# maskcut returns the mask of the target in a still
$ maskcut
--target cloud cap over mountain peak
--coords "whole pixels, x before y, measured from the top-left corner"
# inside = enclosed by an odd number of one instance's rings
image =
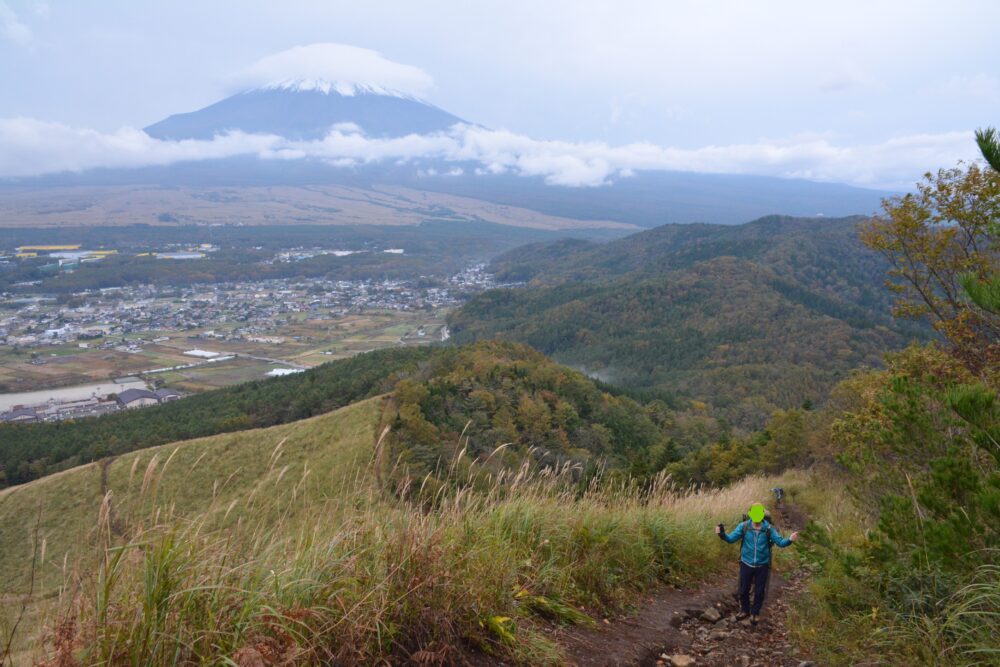
[[[328,93],[332,91],[347,96],[364,93],[371,93],[422,98],[433,88],[433,78],[420,68],[391,61],[378,52],[370,49],[337,43],[327,42],[294,47],[262,58],[234,76],[235,87],[242,90],[260,88],[288,88],[298,90],[316,90]]]

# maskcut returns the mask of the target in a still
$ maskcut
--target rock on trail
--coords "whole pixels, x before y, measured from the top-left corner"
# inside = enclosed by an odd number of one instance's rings
[[[635,615],[619,619],[595,629],[572,628],[558,631],[555,636],[566,649],[570,664],[579,667],[618,667],[639,665],[653,667],[812,667],[813,663],[807,660],[789,640],[786,621],[789,613],[789,599],[804,589],[808,576],[804,570],[786,571],[779,568],[772,572],[771,582],[760,624],[752,629],[747,618],[738,622],[736,615],[739,609],[735,593],[737,572],[735,561],[732,571],[695,590],[680,590],[664,587],[641,600]],[[806,518],[799,510],[786,504],[781,513],[780,525],[784,534],[804,526]]]

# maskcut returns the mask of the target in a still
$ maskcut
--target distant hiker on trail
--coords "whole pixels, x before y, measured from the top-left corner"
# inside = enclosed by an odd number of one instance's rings
[[[729,543],[741,541],[739,588],[739,597],[741,612],[738,617],[741,621],[749,615],[751,626],[757,625],[766,592],[770,569],[772,543],[783,549],[798,539],[798,532],[792,532],[788,538],[783,538],[778,531],[765,517],[765,507],[758,503],[751,506],[748,513],[749,519],[743,521],[731,532],[727,534],[722,523],[716,526],[716,532],[720,538]],[[750,604],[750,589],[752,583],[754,589],[753,604]]]
[[[776,487],[770,490],[775,496],[776,500],[776,504],[780,506],[782,503],[784,491],[782,487]]]

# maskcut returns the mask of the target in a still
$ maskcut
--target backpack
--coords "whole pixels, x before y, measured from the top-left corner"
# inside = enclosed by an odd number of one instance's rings
[[[768,510],[765,514],[764,521],[768,522],[768,529],[765,533],[767,540],[768,549],[774,545],[771,537],[771,528],[775,527],[771,520],[770,512]],[[748,530],[750,526],[746,526],[741,536],[740,541],[741,550],[745,539],[746,530]],[[747,514],[743,514],[740,524],[752,522]]]
[[[769,526],[768,530],[766,532],[768,548],[772,548],[773,544],[771,537],[771,528],[776,527],[771,522],[770,512],[768,510],[765,514],[764,520],[768,522]],[[770,593],[771,582],[774,577],[768,577],[766,585],[766,594]],[[745,528],[740,540],[740,548],[742,549],[745,538],[746,528]],[[744,514],[740,523],[745,523],[750,521],[749,516]],[[739,597],[739,586],[737,582],[737,587],[733,597]],[[772,568],[773,566],[773,559],[772,561]]]
[[[777,525],[773,522],[772,517],[770,510],[766,510],[765,513],[764,518],[767,522],[773,526]],[[742,523],[751,519],[747,513],[743,513],[740,522]]]
[[[769,510],[765,512],[764,520],[769,524],[769,527],[776,527],[772,520],[770,511]],[[747,513],[743,513],[740,521],[738,525],[751,521]],[[767,543],[769,548],[773,546],[770,529],[766,532],[767,538]],[[743,545],[745,537],[745,528],[744,532],[741,536],[740,541],[741,550]],[[723,523],[718,524],[720,531],[725,532],[725,527]],[[720,534],[720,540],[722,537],[721,532]]]

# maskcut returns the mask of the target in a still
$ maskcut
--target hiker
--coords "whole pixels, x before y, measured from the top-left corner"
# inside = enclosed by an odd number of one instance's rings
[[[757,502],[749,509],[748,518],[738,524],[734,530],[727,534],[722,523],[716,526],[716,532],[720,538],[729,543],[741,541],[739,588],[739,597],[741,612],[736,618],[741,621],[749,616],[751,625],[756,628],[764,600],[769,576],[772,543],[783,549],[798,539],[798,531],[792,532],[788,538],[783,538],[778,531],[765,517],[765,507]],[[750,588],[752,584],[754,589],[753,604],[750,604]]]
[[[770,490],[775,496],[777,505],[780,506],[782,503],[784,491],[782,487],[776,487]]]

